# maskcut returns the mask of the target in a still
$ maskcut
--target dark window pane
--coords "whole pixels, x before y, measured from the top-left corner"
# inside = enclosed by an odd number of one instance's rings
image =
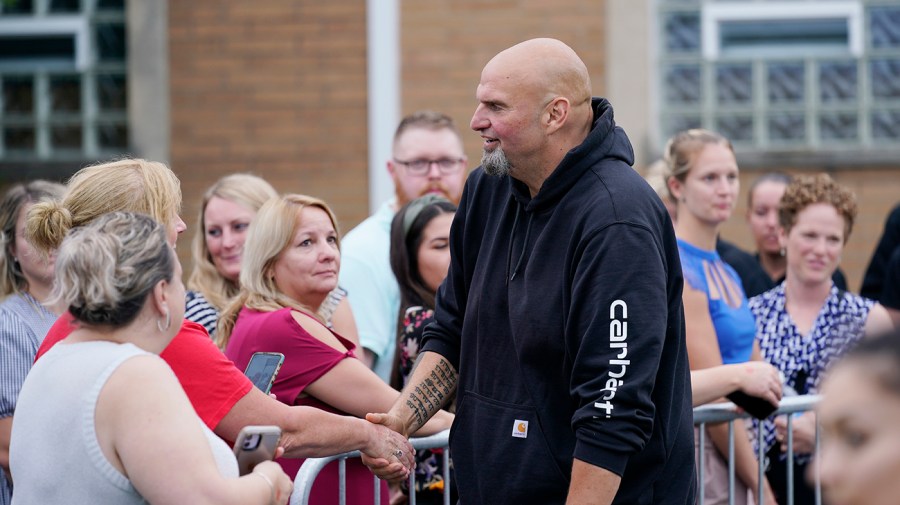
[[[798,112],[796,113],[778,113],[770,115],[768,123],[769,129],[768,135],[770,140],[777,142],[780,141],[799,141],[805,139],[806,134],[805,117],[803,113]]]
[[[127,93],[126,80],[124,75],[106,75],[97,75],[97,99],[100,110],[105,111],[124,111],[127,107]]]
[[[29,14],[33,12],[33,0],[3,0],[0,4],[2,7],[2,14]]]
[[[785,102],[790,103],[802,102],[804,99],[804,85],[805,77],[804,66],[802,62],[794,63],[787,63],[777,62],[768,64],[768,73],[767,78],[768,82],[769,100],[774,103],[781,103]]]
[[[823,140],[851,140],[858,139],[857,114],[852,112],[841,112],[839,113],[822,113],[820,116],[819,128],[820,126],[820,135]]]
[[[44,35],[24,36],[4,35],[0,36],[0,62],[20,62],[28,60],[53,60],[65,61],[74,63],[75,53],[75,40],[74,35],[65,34],[61,35]]]
[[[81,149],[82,141],[82,128],[80,124],[72,125],[55,125],[51,127],[51,142],[54,149]]]
[[[748,64],[740,65],[725,65],[719,66],[716,70],[716,88],[718,103],[723,104],[749,104],[752,100],[752,67]]]
[[[873,97],[877,99],[900,99],[900,59],[886,59],[882,60],[872,60],[870,64],[872,92]]]
[[[701,39],[700,32],[700,14],[695,12],[687,13],[675,12],[666,16],[664,30],[665,46],[668,51],[674,53],[694,53],[699,52]]]
[[[675,104],[695,104],[700,103],[702,91],[701,76],[701,68],[697,65],[677,65],[669,68],[666,73],[665,81],[663,85],[667,102]]]
[[[720,42],[723,54],[750,54],[764,48],[770,49],[791,50],[795,55],[799,51],[809,51],[823,48],[839,50],[849,48],[849,28],[846,19],[837,18],[777,19],[773,18],[761,20],[728,20],[720,23]]]
[[[118,149],[126,149],[128,142],[127,138],[128,134],[126,125],[122,124],[101,124],[97,126],[97,134],[99,146],[103,149],[107,150]]]
[[[26,114],[32,114],[34,107],[34,86],[32,77],[7,77],[3,78],[3,109],[5,113]]]
[[[125,27],[123,23],[98,23],[96,26],[96,35],[98,55],[101,61],[124,61],[126,53]]]
[[[81,110],[81,79],[77,76],[68,76],[64,77],[53,77],[49,79],[51,106],[51,112],[71,112],[76,113]]]
[[[869,13],[871,25],[870,34],[872,47],[877,48],[883,48],[900,47],[900,7],[894,6],[879,6],[869,8]]]
[[[125,4],[124,0],[97,0],[97,9],[101,11],[124,11]]]
[[[872,112],[872,132],[873,138],[880,140],[890,140],[895,141],[900,140],[900,111],[892,110],[877,110]]]
[[[35,151],[35,130],[33,126],[8,126],[4,128],[4,145],[7,150],[31,151]]]
[[[753,120],[751,116],[747,115],[735,115],[733,116],[724,116],[717,118],[716,130],[724,136],[734,142],[748,142],[753,140]]]
[[[50,0],[49,7],[49,12],[54,13],[77,13],[80,9],[80,0]]]
[[[857,99],[857,66],[855,62],[825,62],[820,65],[819,74],[820,98],[822,102],[837,102]]]

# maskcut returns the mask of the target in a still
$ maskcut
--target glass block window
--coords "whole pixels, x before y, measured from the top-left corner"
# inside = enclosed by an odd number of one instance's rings
[[[873,147],[900,150],[900,3],[896,0],[811,0],[787,2],[776,0],[656,0],[659,40],[660,143],[683,128],[702,127],[717,130],[730,138],[738,149],[793,152],[865,149]]]
[[[0,161],[78,161],[112,157],[128,151],[127,96],[127,67],[125,2],[104,0],[5,0],[0,3],[0,132]]]

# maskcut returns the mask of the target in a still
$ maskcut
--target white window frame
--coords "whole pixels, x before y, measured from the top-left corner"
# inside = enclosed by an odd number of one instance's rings
[[[75,42],[75,70],[82,72],[89,68],[93,62],[91,61],[92,55],[90,44],[88,21],[87,16],[54,16],[50,17],[29,17],[10,19],[0,19],[0,36],[32,36],[55,35],[73,35]]]
[[[804,19],[841,18],[847,20],[850,55],[856,58],[862,57],[864,52],[864,41],[863,34],[864,10],[860,1],[792,1],[790,2],[766,2],[730,4],[726,3],[703,4],[701,16],[701,49],[703,58],[709,61],[718,61],[721,55],[720,38],[720,26],[722,22],[733,21],[797,20]]]

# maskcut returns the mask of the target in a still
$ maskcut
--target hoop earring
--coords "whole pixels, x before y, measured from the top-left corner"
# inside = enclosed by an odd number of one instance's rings
[[[157,319],[156,323],[159,331],[164,332],[170,328],[171,324],[171,317],[170,312],[166,309],[165,316],[165,323],[164,327],[160,322],[160,319]]]

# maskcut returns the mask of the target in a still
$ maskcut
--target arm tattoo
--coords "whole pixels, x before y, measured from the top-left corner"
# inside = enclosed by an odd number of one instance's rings
[[[406,405],[412,412],[415,422],[409,432],[414,432],[419,428],[442,407],[445,400],[452,394],[456,387],[458,375],[449,362],[441,358],[436,365],[425,378],[408,390],[408,395],[406,399]],[[411,376],[415,376],[415,369],[411,372]],[[415,363],[417,368],[420,363]]]

